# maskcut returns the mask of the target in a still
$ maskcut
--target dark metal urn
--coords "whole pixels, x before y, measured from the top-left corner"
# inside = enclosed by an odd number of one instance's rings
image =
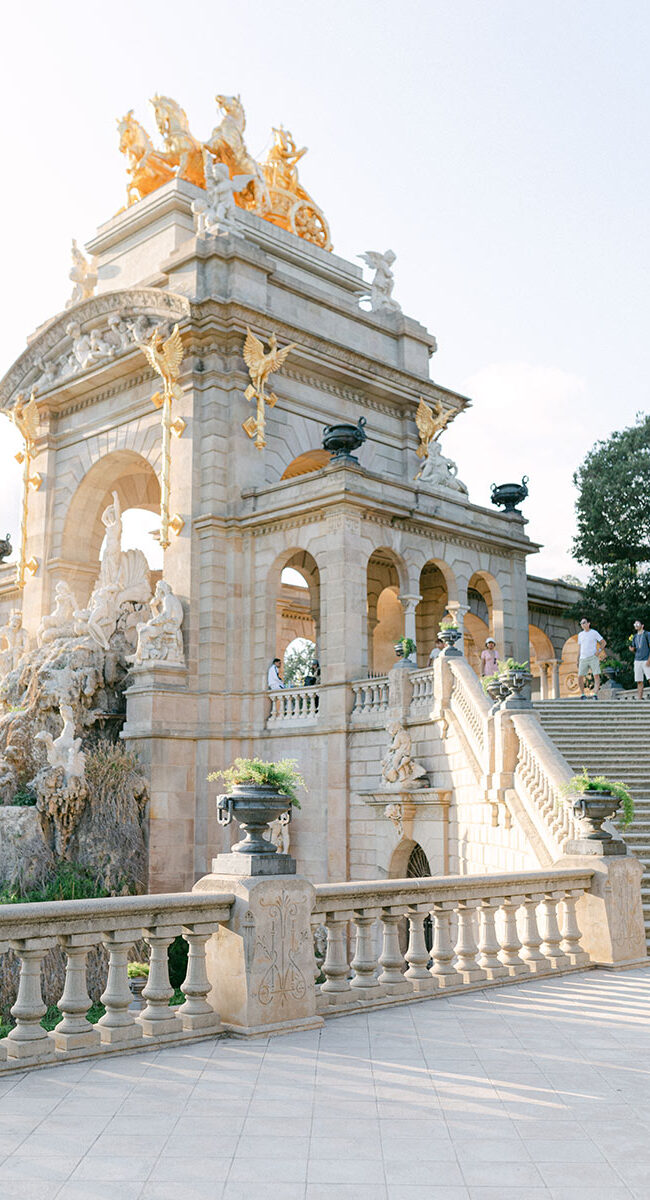
[[[359,463],[351,452],[359,448],[366,439],[365,426],[367,422],[365,417],[361,417],[356,425],[344,423],[325,427],[323,434],[323,448],[332,453],[332,460]]]
[[[603,821],[614,816],[620,805],[619,798],[607,792],[590,791],[581,794],[574,802],[573,807],[574,815],[580,818],[580,837],[585,840],[613,841],[612,834],[602,828]]]
[[[439,629],[439,636],[447,648],[455,647],[456,642],[461,638],[461,631],[457,627],[453,628]]]
[[[264,837],[268,825],[286,811],[291,809],[291,799],[269,786],[246,783],[239,783],[234,785],[232,793],[217,796],[217,820],[219,824],[225,826],[231,823],[234,815],[246,836],[231,848],[231,852],[249,855],[277,853],[277,847]]]
[[[521,484],[513,483],[505,483],[501,485],[491,484],[491,499],[492,503],[499,506],[503,506],[505,512],[514,512],[519,510],[516,506],[526,499],[529,494],[527,484],[529,480],[529,476],[523,476]]]
[[[0,538],[0,563],[11,554],[12,550],[11,538],[8,532],[5,538]]]

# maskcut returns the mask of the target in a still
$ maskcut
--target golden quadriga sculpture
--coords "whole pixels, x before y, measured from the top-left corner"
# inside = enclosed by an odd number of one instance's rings
[[[292,135],[281,126],[273,129],[274,141],[264,163],[258,163],[249,151],[244,138],[246,122],[244,109],[239,96],[216,95],[222,118],[206,142],[198,141],[191,132],[187,115],[177,102],[170,97],[155,95],[152,100],[158,130],[163,139],[163,149],[155,149],[146,131],[130,110],[118,123],[120,151],[126,155],[128,176],[127,193],[129,206],[175,177],[183,179],[205,189],[204,151],[209,152],[215,162],[225,164],[231,176],[250,175],[250,183],[234,197],[237,205],[302,238],[327,250],[332,249],[329,226],[323,213],[299,182],[297,164],[306,152],[306,148],[297,149]]]

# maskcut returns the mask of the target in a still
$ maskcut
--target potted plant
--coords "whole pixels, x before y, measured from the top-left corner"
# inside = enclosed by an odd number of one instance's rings
[[[505,660],[500,660],[498,664],[498,677],[507,696],[516,699],[530,700],[530,686],[532,679],[528,661],[518,662],[510,657]]]
[[[401,665],[406,665],[408,660],[416,653],[416,644],[413,639],[407,637],[403,637],[395,643],[394,647],[397,658],[402,660]]]
[[[444,618],[439,625],[439,634],[441,639],[445,644],[446,649],[452,649],[461,636],[461,631],[456,621],[451,618]]]
[[[141,995],[147,983],[149,975],[150,967],[148,962],[137,962],[132,962],[127,965],[127,971],[129,987],[134,999],[129,1006],[129,1011],[138,1012],[145,1008],[145,1003]]]
[[[277,847],[264,837],[267,826],[284,812],[301,807],[295,791],[300,787],[306,789],[305,782],[298,770],[297,760],[285,759],[275,762],[264,762],[258,758],[252,759],[237,758],[228,770],[211,773],[208,777],[209,782],[222,778],[230,791],[217,797],[217,821],[225,827],[235,817],[245,834],[244,838],[231,848],[233,852],[244,854],[277,854]]]
[[[613,782],[602,776],[591,777],[583,766],[582,772],[574,777],[564,786],[563,790],[566,795],[573,798],[573,813],[581,819],[580,835],[587,840],[595,840],[608,841],[613,840],[611,834],[602,828],[603,821],[614,816],[622,806],[623,812],[620,824],[623,829],[629,826],[634,816],[634,804],[631,794],[625,785],[620,782]]]
[[[502,698],[502,685],[498,672],[482,677],[481,682],[484,691],[488,695],[495,706]]]

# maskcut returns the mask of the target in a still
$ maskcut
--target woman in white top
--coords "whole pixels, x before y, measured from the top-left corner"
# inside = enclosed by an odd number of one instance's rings
[[[591,669],[594,679],[594,699],[598,699],[600,684],[600,660],[599,655],[604,651],[606,644],[605,640],[598,631],[591,628],[590,622],[586,617],[580,620],[581,631],[578,635],[579,652],[578,671],[578,682],[580,690],[580,699],[585,699],[584,687],[586,674]]]
[[[268,688],[273,691],[283,689],[284,685],[280,676],[279,671],[281,665],[281,661],[279,658],[275,658],[269,667],[268,672]]]

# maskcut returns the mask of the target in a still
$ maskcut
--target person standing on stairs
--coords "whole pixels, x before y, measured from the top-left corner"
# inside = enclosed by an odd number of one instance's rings
[[[634,634],[630,640],[630,649],[634,654],[634,678],[637,685],[637,699],[642,701],[644,690],[644,680],[650,680],[650,636],[646,633],[644,624],[637,619],[634,623]]]
[[[606,641],[598,631],[592,629],[590,621],[586,618],[580,620],[581,631],[578,635],[579,652],[578,673],[578,681],[580,692],[580,699],[585,699],[585,678],[590,668],[594,678],[594,699],[597,700],[600,687],[600,659],[605,649]]]

